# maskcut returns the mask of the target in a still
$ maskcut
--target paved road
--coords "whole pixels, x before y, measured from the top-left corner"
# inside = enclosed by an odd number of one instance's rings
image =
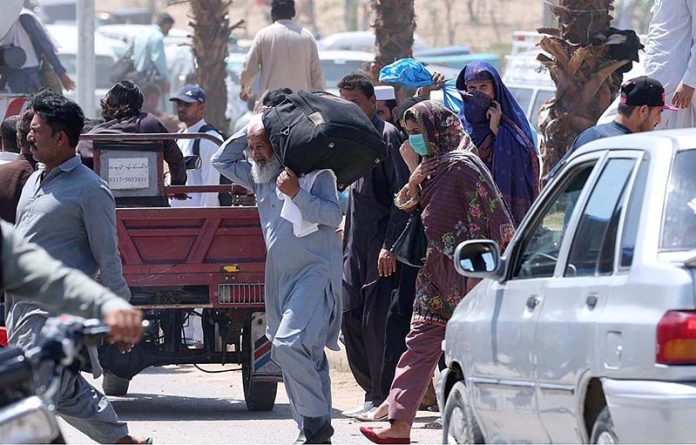
[[[247,412],[243,398],[241,371],[219,374],[206,374],[190,366],[168,366],[146,370],[132,381],[128,397],[112,397],[113,404],[120,416],[129,423],[132,434],[154,437],[156,443],[223,443],[242,444],[265,443],[292,443],[297,435],[297,430],[291,417],[286,393],[280,384],[275,410],[268,412]],[[340,416],[340,411],[354,407],[362,396],[350,373],[337,372],[332,374],[333,381],[335,444],[353,443],[362,444],[370,443],[359,433],[357,422]],[[412,438],[415,443],[440,443],[441,431],[422,429],[425,423],[435,420],[437,414],[422,412],[416,420]],[[61,425],[68,443],[92,443],[88,438],[61,420]],[[210,365],[204,368],[213,370],[221,368]]]

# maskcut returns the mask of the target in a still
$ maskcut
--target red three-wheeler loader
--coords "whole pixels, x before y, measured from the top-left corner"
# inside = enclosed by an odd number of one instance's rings
[[[271,344],[265,335],[264,284],[265,245],[253,194],[236,185],[196,186],[166,186],[163,159],[164,141],[168,139],[207,139],[219,144],[219,140],[207,134],[124,134],[90,135],[82,137],[93,141],[94,170],[109,183],[116,200],[116,220],[119,249],[123,265],[123,273],[132,293],[131,303],[142,309],[150,323],[141,342],[129,353],[121,354],[115,344],[100,349],[100,360],[105,370],[103,389],[107,395],[125,395],[130,379],[147,367],[177,364],[193,364],[209,370],[226,370],[211,365],[241,364],[246,405],[251,410],[272,410],[275,401],[277,384],[281,379],[280,369],[271,359]],[[168,196],[214,191],[230,198],[232,205],[227,207],[168,207]],[[203,337],[202,344],[191,345],[183,333],[185,325],[202,322]]]

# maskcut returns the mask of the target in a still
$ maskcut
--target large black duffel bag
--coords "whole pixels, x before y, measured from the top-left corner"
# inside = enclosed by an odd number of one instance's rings
[[[368,174],[375,165],[386,159],[388,152],[382,137],[369,119],[358,106],[328,93],[299,91],[291,94],[279,105],[264,112],[263,122],[275,152],[283,164],[299,175],[319,169],[332,169],[336,175],[338,188],[343,190],[356,180]]]

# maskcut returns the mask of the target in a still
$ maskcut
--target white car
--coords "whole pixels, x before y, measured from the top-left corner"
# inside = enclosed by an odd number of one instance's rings
[[[507,61],[506,69],[502,77],[504,83],[516,99],[535,130],[539,133],[539,112],[542,105],[555,95],[556,87],[548,72],[536,58],[539,53],[539,49],[514,53],[506,57]]]
[[[122,24],[110,24],[97,27],[97,32],[109,38],[120,40],[128,44],[137,36],[143,33],[148,32],[156,25]],[[172,28],[164,39],[165,46],[191,45],[191,38],[190,33],[185,30],[177,28]]]
[[[458,247],[453,258],[459,274],[483,279],[459,304],[447,326],[444,348],[447,367],[442,373],[438,391],[446,443],[500,442],[563,443],[693,443],[696,412],[696,175],[696,132],[692,129],[638,134],[597,140],[577,150],[536,200],[501,258],[495,241],[469,240]]]
[[[102,36],[98,33],[95,33],[95,69],[96,73],[95,106],[99,110],[101,100],[112,85],[110,78],[113,66],[117,59],[115,49],[123,46],[122,42]],[[69,77],[76,82],[78,34],[76,25],[71,25],[64,24],[60,25],[46,25],[46,29],[57,44],[57,54],[59,59],[65,68]],[[75,91],[70,91],[65,94],[70,98],[75,99]]]
[[[351,32],[343,32],[332,34],[322,39],[317,42],[319,50],[342,50],[353,51],[374,52],[375,48],[375,35],[373,31],[355,31]],[[414,34],[414,39],[413,50],[415,51],[428,49],[429,47],[422,38]]]
[[[362,51],[334,50],[319,50],[320,67],[324,77],[326,90],[334,94],[338,94],[338,84],[345,75],[356,72],[365,71],[369,64],[374,61],[374,54]]]

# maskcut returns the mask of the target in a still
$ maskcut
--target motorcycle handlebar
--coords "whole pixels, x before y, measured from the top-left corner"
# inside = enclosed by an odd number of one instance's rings
[[[27,352],[27,357],[35,362],[50,360],[68,367],[72,364],[82,346],[98,346],[101,341],[111,333],[110,327],[97,319],[86,319],[79,317],[63,315],[49,318],[43,328],[41,335],[42,340],[40,345]],[[150,324],[146,319],[142,323],[143,328],[147,328]]]

